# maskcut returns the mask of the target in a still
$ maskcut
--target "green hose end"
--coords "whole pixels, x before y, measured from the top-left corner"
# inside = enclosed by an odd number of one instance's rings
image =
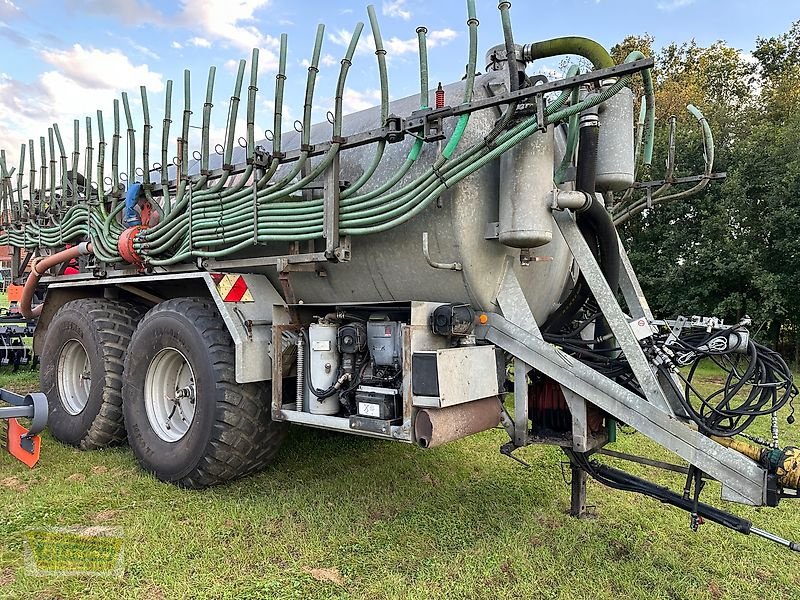
[[[460,117],[455,129],[447,145],[443,151],[442,156],[447,159],[450,159],[452,155],[459,143],[469,121],[469,114],[465,114]]]
[[[412,161],[416,161],[420,154],[424,144],[423,140],[417,139],[411,149],[408,158]]]

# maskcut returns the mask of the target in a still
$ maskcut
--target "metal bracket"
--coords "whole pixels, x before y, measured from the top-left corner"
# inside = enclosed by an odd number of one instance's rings
[[[446,139],[443,128],[443,119],[440,117],[436,117],[432,115],[428,115],[425,119],[423,125],[423,137],[425,142],[432,142]]]
[[[545,106],[544,95],[541,93],[539,93],[534,96],[537,118],[538,130],[541,132],[546,132],[548,125],[547,120],[547,116],[545,110]]]
[[[340,199],[340,164],[339,153],[337,153],[324,174],[324,201],[323,234],[326,245],[324,255],[331,262],[345,262],[350,260],[351,248],[349,237],[340,239],[339,229]]]
[[[568,210],[552,214],[599,306],[646,397],[650,402],[668,415],[674,416],[674,411],[658,381],[642,348],[629,325],[628,320],[616,300],[615,293],[608,284],[597,261],[580,231],[572,214]]]
[[[488,325],[476,327],[476,337],[495,344],[526,364],[535,364],[536,369],[619,420],[635,428],[653,440],[715,478],[736,493],[739,501],[760,506],[765,502],[766,471],[750,459],[717,443],[662,411],[640,396],[634,393],[497,314],[489,314]]]

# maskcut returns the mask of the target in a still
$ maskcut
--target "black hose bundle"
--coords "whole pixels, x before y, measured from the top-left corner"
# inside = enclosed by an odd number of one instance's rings
[[[615,489],[642,494],[692,513],[716,523],[746,535],[751,533],[752,523],[748,520],[700,502],[696,502],[665,487],[655,484],[622,471],[595,461],[590,461],[585,454],[565,450],[570,459],[571,463],[583,470],[600,483]]]
[[[728,437],[742,433],[757,417],[771,415],[793,400],[798,391],[790,368],[778,353],[752,340],[744,329],[739,325],[710,332],[704,330],[691,330],[678,337],[671,336],[660,341],[671,356],[673,370],[684,384],[684,390],[676,389],[687,412],[705,434]],[[709,395],[702,394],[693,383],[700,365],[705,360],[712,361],[725,375],[724,385]],[[668,367],[663,364],[658,367],[664,374],[669,374]],[[788,417],[790,422],[794,421],[793,414]],[[671,383],[672,377],[665,377]]]
[[[619,283],[620,267],[620,260],[617,233],[610,215],[602,204],[595,200],[595,185],[599,132],[599,127],[595,125],[581,126],[579,141],[576,188],[588,194],[592,200],[590,206],[584,211],[577,214],[576,220],[578,227],[598,261],[605,278],[612,290],[616,292]],[[546,321],[542,328],[544,332],[557,333],[570,324],[590,297],[589,286],[581,274],[569,295]],[[607,327],[601,318],[600,329],[607,333]]]

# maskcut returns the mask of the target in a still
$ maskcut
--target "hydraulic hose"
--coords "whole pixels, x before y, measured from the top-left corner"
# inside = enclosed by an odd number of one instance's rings
[[[504,36],[507,66],[509,73],[510,91],[516,91],[520,87],[518,62],[516,56],[516,46],[514,42],[510,13],[511,2],[506,1],[502,1],[498,3],[498,8],[501,14],[501,20]]]
[[[652,162],[655,134],[655,94],[651,69],[645,69],[642,73],[646,106],[646,131],[643,154],[643,165],[647,168],[651,167]],[[633,51],[626,58],[625,62],[629,62],[644,59],[645,55],[639,51]]]

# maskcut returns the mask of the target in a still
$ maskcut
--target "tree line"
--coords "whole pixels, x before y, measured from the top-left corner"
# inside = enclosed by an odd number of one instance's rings
[[[685,109],[690,102],[702,110],[714,131],[716,151],[715,172],[728,172],[726,181],[714,183],[697,196],[658,206],[620,226],[620,233],[655,313],[666,316],[698,314],[720,316],[732,323],[749,314],[760,339],[783,350],[796,364],[800,363],[800,149],[800,20],[781,36],[758,39],[751,53],[743,53],[721,41],[704,48],[692,42],[667,45],[654,54],[652,36],[629,36],[611,50],[616,60],[622,60],[634,49],[656,57],[654,76],[658,124],[655,159],[649,178],[658,179],[664,177],[669,116],[678,116],[676,177],[701,174],[704,166],[702,137],[696,120]]]

